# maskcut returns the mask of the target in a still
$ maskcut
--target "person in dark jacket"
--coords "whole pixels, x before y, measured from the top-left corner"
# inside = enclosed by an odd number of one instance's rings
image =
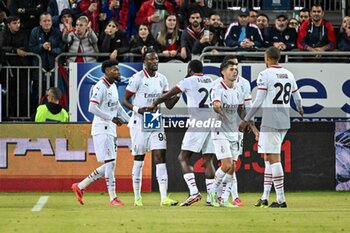
[[[338,49],[342,51],[350,51],[350,18],[349,16],[345,16],[344,18],[341,32],[339,33],[338,40]]]
[[[12,0],[10,4],[9,9],[11,13],[11,15],[15,15],[19,17],[28,35],[29,36],[33,28],[39,25],[39,18],[41,14],[44,10],[44,5],[42,0]]]
[[[254,24],[249,24],[248,10],[243,7],[239,13],[238,19],[239,23],[232,23],[228,28],[225,37],[225,42],[226,46],[231,47],[235,47],[240,50],[250,50],[262,47],[262,37],[260,33],[259,28]]]
[[[324,13],[322,6],[318,4],[314,4],[311,9],[311,19],[303,23],[299,29],[298,34],[297,44],[298,48],[302,50],[313,51],[320,51],[334,50],[336,47],[336,39],[333,27],[331,23],[323,19]]]
[[[0,33],[0,38],[1,64],[3,64],[17,67],[20,66],[29,66],[30,64],[29,60],[27,56],[28,46],[28,39],[26,31],[21,26],[21,22],[18,16],[9,16],[7,19],[7,23],[4,29]],[[11,69],[8,74],[10,79],[6,80],[5,70],[2,70],[0,77],[0,82],[5,88],[8,84],[7,94],[9,97],[9,102],[7,107],[9,111],[9,117],[17,116],[17,100],[19,105],[19,116],[26,116],[28,109],[27,110],[28,89],[29,81],[28,83],[27,71],[24,69]],[[6,52],[14,55],[16,56],[6,56]],[[19,88],[19,95],[17,99],[17,85]],[[3,106],[5,106],[5,100]]]
[[[117,59],[118,56],[118,61],[120,61],[123,59],[119,56],[129,51],[129,45],[126,36],[124,32],[118,29],[118,22],[114,20],[110,20],[107,25],[105,29],[101,34],[99,40],[99,51],[103,53],[111,53],[110,55],[110,59]],[[106,61],[106,58],[102,59]]]
[[[282,14],[276,16],[275,25],[276,26],[270,27],[264,32],[264,40],[267,48],[268,47],[273,46],[277,48],[282,51],[288,51],[296,48],[296,42],[297,34],[295,29],[293,28],[289,28],[288,25],[288,19],[286,15]]]
[[[152,47],[157,53],[160,53],[162,50],[161,46],[152,35],[150,32],[149,28],[145,25],[141,24],[139,27],[137,36],[135,38],[131,43],[130,46],[130,51],[131,53],[142,54],[144,53],[146,48],[148,47]]]

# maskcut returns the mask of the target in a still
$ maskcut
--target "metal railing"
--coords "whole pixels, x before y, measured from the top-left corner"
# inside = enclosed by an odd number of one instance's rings
[[[8,64],[10,63],[8,61],[6,65],[2,66],[2,72],[5,72],[6,85],[3,87],[6,95],[5,100],[6,105],[5,116],[4,118],[11,119],[16,119],[20,120],[30,119],[30,103],[33,96],[30,95],[30,89],[31,85],[30,84],[32,80],[33,71],[38,70],[38,83],[39,81],[38,90],[38,99],[39,101],[42,89],[42,61],[41,57],[37,54],[28,52],[25,57],[35,57],[38,61],[38,65],[34,66],[35,65],[21,66]],[[27,110],[25,115],[20,115],[20,108],[26,107],[20,105],[20,93],[24,90],[20,90],[20,82],[23,82],[22,78],[20,74],[26,72],[27,83],[28,83],[27,89],[26,102],[27,106]],[[9,113],[10,96],[14,91],[16,92],[15,109],[15,116],[10,116]],[[10,87],[10,79],[16,78],[16,85],[16,90],[12,90]],[[11,57],[18,57],[18,54],[7,53],[4,55]],[[14,73],[17,73],[16,77],[15,77]]]
[[[349,61],[350,57],[350,52],[338,51],[313,52],[308,51],[282,51],[280,55],[284,57],[284,62],[290,62],[290,58],[296,58],[300,60],[309,58],[321,59],[321,58],[326,60],[329,59],[338,59],[340,58]],[[236,51],[236,48],[221,47],[213,46],[209,46],[204,48],[202,53],[199,57],[200,61],[204,62],[206,57],[221,57],[229,55],[234,55],[238,57],[244,57],[263,58],[265,53],[264,54],[264,50],[250,51]],[[216,53],[212,53],[211,50],[215,50],[219,51]]]

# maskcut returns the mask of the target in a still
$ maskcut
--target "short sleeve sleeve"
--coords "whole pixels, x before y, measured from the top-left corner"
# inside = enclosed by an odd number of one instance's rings
[[[90,102],[94,102],[95,103],[100,104],[103,98],[103,91],[104,89],[100,86],[97,84],[96,84],[93,89],[93,93],[91,99],[90,97]]]
[[[182,91],[180,92],[184,92],[186,93],[191,87],[191,79],[187,78],[186,78],[182,80],[175,86],[178,86],[176,87]]]
[[[168,81],[166,77],[164,77],[163,82],[163,93],[169,92],[169,85]]]
[[[212,103],[217,102],[221,102],[221,90],[219,88],[215,87],[214,87],[211,92],[211,97]]]
[[[131,76],[133,77],[130,77],[128,84],[126,88],[126,92],[127,91],[134,94],[137,92],[139,85],[138,79],[136,78],[134,77],[136,76]]]

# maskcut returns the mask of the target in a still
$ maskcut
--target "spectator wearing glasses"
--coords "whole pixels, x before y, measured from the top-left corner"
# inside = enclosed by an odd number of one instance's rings
[[[301,9],[299,13],[299,18],[298,16],[300,24],[304,23],[304,22],[309,20],[310,16],[310,14],[309,9],[305,8]]]
[[[336,48],[336,39],[333,26],[332,24],[324,19],[324,12],[322,6],[318,4],[314,4],[311,9],[311,19],[303,23],[300,28],[298,34],[297,45],[299,49],[309,51],[315,51],[320,52],[324,51],[333,50]]]
[[[257,23],[258,11],[253,9],[250,9],[249,12],[249,23],[251,24],[255,24]]]
[[[298,30],[300,25],[298,20],[295,18],[291,18],[290,20],[289,18],[288,27],[290,28],[294,28],[297,32]]]

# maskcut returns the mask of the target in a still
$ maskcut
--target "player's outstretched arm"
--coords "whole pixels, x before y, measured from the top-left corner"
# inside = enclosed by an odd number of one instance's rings
[[[160,104],[164,102],[166,106],[168,109],[172,109],[178,101],[179,99],[180,98],[176,95],[179,94],[181,91],[176,87],[174,87],[168,92],[164,94],[160,97],[155,100],[152,105],[148,107],[148,109],[153,110]]]

